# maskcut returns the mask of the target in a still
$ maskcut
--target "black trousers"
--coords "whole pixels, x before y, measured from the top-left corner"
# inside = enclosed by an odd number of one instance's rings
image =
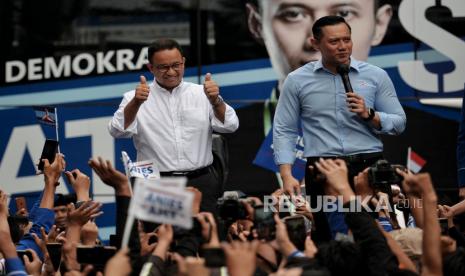
[[[317,207],[317,198],[325,194],[324,188],[325,180],[320,180],[317,176],[319,173],[314,163],[319,160],[320,157],[309,157],[307,160],[305,178],[305,185],[306,195],[310,197],[310,205],[313,209]],[[353,178],[366,168],[372,166],[377,161],[383,158],[382,152],[371,153],[346,156],[322,157],[324,160],[329,158],[333,159],[337,158],[345,160],[348,167],[348,174],[349,182],[353,190]],[[325,242],[331,240],[331,234],[327,218],[323,211],[313,212],[314,221],[316,227],[312,234],[312,239],[316,242]],[[314,170],[310,171],[309,166],[313,166]]]
[[[193,176],[188,176],[187,186],[191,186],[197,188],[202,194],[202,199],[200,207],[200,211],[209,212],[213,213],[216,218],[217,212],[217,202],[218,198],[222,196],[223,190],[222,181],[212,165],[208,167],[208,172],[204,174]]]

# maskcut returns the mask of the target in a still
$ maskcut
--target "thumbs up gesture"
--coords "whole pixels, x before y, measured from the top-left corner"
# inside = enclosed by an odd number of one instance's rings
[[[214,106],[218,104],[219,100],[219,88],[215,81],[212,80],[211,73],[207,73],[205,76],[204,89],[204,91],[211,104]]]
[[[150,93],[150,89],[147,83],[145,76],[141,75],[140,78],[140,83],[137,85],[135,93],[135,99],[136,103],[140,105],[146,101],[147,100]]]

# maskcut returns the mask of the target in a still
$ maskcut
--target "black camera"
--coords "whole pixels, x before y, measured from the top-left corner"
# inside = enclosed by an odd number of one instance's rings
[[[246,196],[243,192],[239,191],[225,191],[222,197],[218,199],[217,205],[218,205],[219,217],[225,221],[233,222],[239,219],[246,219],[247,215],[246,209],[241,202],[241,198],[242,199],[246,198]]]
[[[376,162],[368,171],[368,177],[369,183],[372,188],[386,193],[386,192],[391,190],[390,186],[396,184],[400,186],[403,179],[403,177],[396,172],[397,168],[404,171],[407,169],[401,165],[394,165],[390,164],[387,160],[381,159]]]

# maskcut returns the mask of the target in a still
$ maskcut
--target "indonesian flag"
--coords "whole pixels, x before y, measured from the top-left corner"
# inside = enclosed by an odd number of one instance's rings
[[[418,173],[422,168],[425,164],[427,162],[423,158],[413,151],[412,152],[411,147],[409,147],[408,150],[407,164],[407,168],[411,171],[415,173]]]

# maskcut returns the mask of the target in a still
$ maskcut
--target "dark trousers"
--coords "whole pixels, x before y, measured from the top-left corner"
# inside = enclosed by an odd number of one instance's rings
[[[216,218],[217,212],[217,201],[219,197],[221,197],[223,192],[222,181],[219,177],[213,166],[208,167],[208,173],[192,177],[188,176],[187,186],[191,186],[197,188],[202,194],[202,199],[200,207],[200,211],[209,212],[213,213]]]
[[[305,185],[306,195],[310,197],[310,205],[314,210],[317,206],[317,198],[325,194],[324,188],[325,180],[318,180],[318,172],[314,163],[321,157],[309,157],[307,160],[305,178]],[[366,168],[372,166],[377,161],[383,158],[382,153],[369,153],[367,154],[361,154],[349,156],[333,157],[323,157],[324,159],[331,158],[333,159],[338,158],[345,160],[348,168],[348,174],[349,182],[353,190],[353,178]],[[312,239],[316,242],[325,242],[331,240],[331,234],[327,218],[324,212],[321,210],[317,212],[313,212],[313,215],[316,228],[312,233]],[[310,171],[309,166],[313,166],[314,172]]]

